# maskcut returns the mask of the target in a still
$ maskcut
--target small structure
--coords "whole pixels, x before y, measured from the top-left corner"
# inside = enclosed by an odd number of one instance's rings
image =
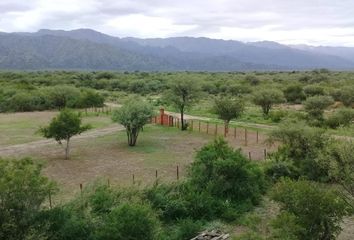
[[[173,126],[174,124],[174,117],[170,115],[166,114],[163,108],[161,108],[160,111],[160,115],[155,117],[152,121],[153,123],[165,126]]]
[[[225,234],[220,231],[216,230],[218,231],[212,230],[214,231],[207,232],[203,232],[199,235],[191,239],[192,240],[225,240],[229,239],[229,234]]]

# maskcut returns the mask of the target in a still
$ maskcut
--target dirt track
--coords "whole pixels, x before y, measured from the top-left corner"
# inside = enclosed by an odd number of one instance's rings
[[[9,155],[13,153],[17,153],[26,152],[29,150],[31,150],[48,145],[56,143],[54,140],[49,139],[49,140],[46,139],[44,140],[35,141],[27,143],[8,146],[4,147],[0,147],[0,156],[3,155]],[[124,126],[115,126],[117,127],[113,127],[98,129],[92,130],[77,136],[73,137],[72,140],[84,139],[89,138],[93,138],[106,135],[115,132],[124,130]]]

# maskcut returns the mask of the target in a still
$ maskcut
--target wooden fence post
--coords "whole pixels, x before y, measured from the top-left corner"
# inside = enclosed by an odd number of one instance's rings
[[[249,152],[249,160],[252,160],[251,156],[251,152]]]
[[[216,122],[215,127],[215,136],[217,136],[218,130],[218,124]]]
[[[179,166],[177,164],[176,171],[177,180],[179,180]]]
[[[209,122],[207,122],[207,134],[209,134]]]
[[[158,170],[156,170],[155,175],[156,181],[158,177]]]
[[[266,160],[267,156],[267,149],[264,149],[264,160]]]
[[[256,135],[256,139],[258,145],[259,142],[259,131],[257,130]]]
[[[135,175],[133,173],[132,176],[133,184],[135,184]]]
[[[52,208],[52,200],[51,195],[51,191],[50,188],[48,193],[49,195],[49,204],[51,210]]]
[[[224,125],[224,137],[228,136],[227,135],[227,127],[228,126]]]
[[[83,189],[83,186],[81,182],[79,186],[80,188],[80,192],[82,196]]]
[[[199,133],[201,130],[201,121],[199,119],[199,124],[198,129]]]
[[[236,138],[236,133],[237,135],[236,130],[236,126],[234,129],[234,138]]]
[[[246,128],[245,129],[244,136],[245,134],[244,138],[245,142],[245,146],[247,146],[248,142],[248,132]]]

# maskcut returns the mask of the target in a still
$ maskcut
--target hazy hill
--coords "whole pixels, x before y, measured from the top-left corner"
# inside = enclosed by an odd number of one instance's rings
[[[182,71],[186,70],[193,71],[232,71],[255,70],[286,70],[319,68],[342,69],[354,69],[354,48],[330,48],[323,47],[316,50],[309,46],[288,46],[269,41],[249,43],[202,38],[180,37],[176,38],[156,39],[121,38],[111,36],[89,29],[80,29],[72,31],[52,30],[43,30],[33,33],[0,33],[0,69],[26,69],[30,70],[47,69],[123,70],[132,71],[136,70],[147,71]]]

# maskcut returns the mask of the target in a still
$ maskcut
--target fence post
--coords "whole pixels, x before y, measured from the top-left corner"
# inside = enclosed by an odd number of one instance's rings
[[[83,186],[81,182],[79,186],[80,186],[80,190],[81,196],[83,191]]]
[[[256,135],[256,139],[258,145],[259,142],[259,131],[257,130]]]
[[[49,195],[49,204],[51,210],[52,208],[52,200],[51,195],[51,191],[50,188],[48,193]]]
[[[155,175],[156,181],[158,177],[158,170],[156,170]]]
[[[234,127],[234,138],[236,138],[236,127]]]
[[[207,134],[209,134],[209,122],[207,122]]]
[[[224,137],[228,136],[227,135],[227,127],[225,123],[224,128]]]
[[[218,126],[217,122],[215,125],[215,136],[217,136]]]
[[[251,152],[249,152],[249,160],[252,160],[251,156]]]
[[[133,184],[135,184],[135,175],[133,173],[132,176]]]
[[[264,160],[266,160],[267,156],[267,149],[264,149]]]
[[[245,146],[247,146],[248,142],[248,132],[246,128],[245,129]]]
[[[179,166],[177,164],[176,171],[177,180],[179,180]]]

